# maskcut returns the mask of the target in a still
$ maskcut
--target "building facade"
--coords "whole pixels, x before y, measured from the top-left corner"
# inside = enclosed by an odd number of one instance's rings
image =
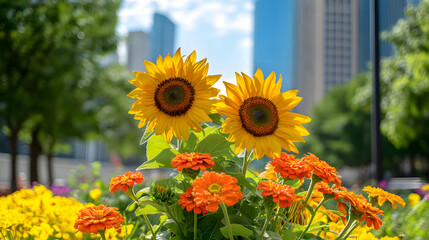
[[[170,53],[170,55],[173,55],[175,51],[175,24],[168,18],[164,15],[157,13],[154,14],[154,19],[151,33],[150,44],[150,61],[155,62],[159,55],[163,56],[163,57]]]

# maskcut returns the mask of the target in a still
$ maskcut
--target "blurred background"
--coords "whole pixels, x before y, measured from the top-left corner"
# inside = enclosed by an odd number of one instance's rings
[[[303,99],[294,111],[310,116],[313,121],[305,126],[312,134],[297,146],[301,154],[312,152],[338,169],[346,186],[367,182],[374,177],[374,165],[371,160],[371,110],[372,84],[371,41],[372,35],[371,0],[218,0],[214,1],[192,0],[61,0],[0,0],[0,196],[37,182],[47,185],[64,185],[74,183],[76,174],[90,173],[92,164],[99,162],[97,173],[105,182],[117,173],[136,169],[145,159],[145,149],[138,144],[143,133],[132,116],[127,113],[133,101],[126,96],[134,87],[127,81],[133,77],[132,71],[145,71],[143,60],[155,62],[158,55],[173,54],[179,46],[185,56],[196,50],[198,59],[207,58],[210,65],[209,74],[224,74],[215,86],[225,93],[222,81],[235,83],[235,72],[242,72],[252,76],[259,66],[267,77],[272,71],[283,76],[282,91],[296,88]],[[378,25],[381,32],[380,46],[381,64],[381,127],[383,156],[382,169],[384,184],[393,189],[419,189],[429,176],[429,2],[422,0],[379,0]],[[165,178],[168,173],[161,170],[147,170],[144,174],[147,179]],[[261,172],[267,159],[253,162],[253,169]]]

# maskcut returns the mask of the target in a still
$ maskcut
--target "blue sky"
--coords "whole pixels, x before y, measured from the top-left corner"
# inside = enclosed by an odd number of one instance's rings
[[[118,32],[125,37],[128,31],[133,31],[140,30],[149,32],[152,24],[153,13],[156,11],[169,17],[176,25],[176,48],[181,47],[183,55],[189,55],[193,50],[197,50],[197,60],[207,58],[209,65],[209,74],[222,74],[223,76],[215,86],[224,92],[224,87],[222,81],[226,81],[235,83],[235,72],[243,72],[249,75],[253,75],[252,69],[253,55],[253,18],[254,4],[252,0],[125,0],[119,12],[119,19]]]

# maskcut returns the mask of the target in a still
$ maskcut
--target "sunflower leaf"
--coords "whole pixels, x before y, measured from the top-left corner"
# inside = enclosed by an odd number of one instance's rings
[[[208,115],[211,119],[213,123],[218,125],[222,125],[223,121],[224,121],[222,117],[219,113],[215,113],[213,114],[208,114]]]
[[[208,135],[198,143],[195,149],[196,152],[207,153],[208,153],[213,157],[222,157],[220,156],[230,157],[234,156],[234,152],[232,151],[230,147],[233,143],[229,142],[225,137],[218,133],[214,133]]]
[[[137,168],[137,170],[144,169],[164,168],[173,168],[171,164],[171,160],[176,156],[177,152],[176,150],[172,149],[165,149],[158,154],[158,155],[151,159],[145,162]]]
[[[145,127],[145,130],[140,142],[140,145],[142,145],[148,142],[151,137],[155,134],[155,131],[149,132],[147,131],[147,127]]]

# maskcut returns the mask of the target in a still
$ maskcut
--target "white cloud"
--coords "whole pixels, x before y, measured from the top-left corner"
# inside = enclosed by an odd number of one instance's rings
[[[211,28],[218,34],[223,34],[233,32],[250,33],[253,28],[253,3],[248,0],[230,1],[226,0],[220,1],[184,0],[126,0],[119,13],[121,30],[126,26],[130,29],[150,29],[152,22],[152,18],[153,12],[157,11],[168,14],[176,24],[185,30],[193,30],[200,27]]]
[[[239,47],[246,49],[249,49],[253,47],[253,39],[249,37],[241,39],[239,43]]]

